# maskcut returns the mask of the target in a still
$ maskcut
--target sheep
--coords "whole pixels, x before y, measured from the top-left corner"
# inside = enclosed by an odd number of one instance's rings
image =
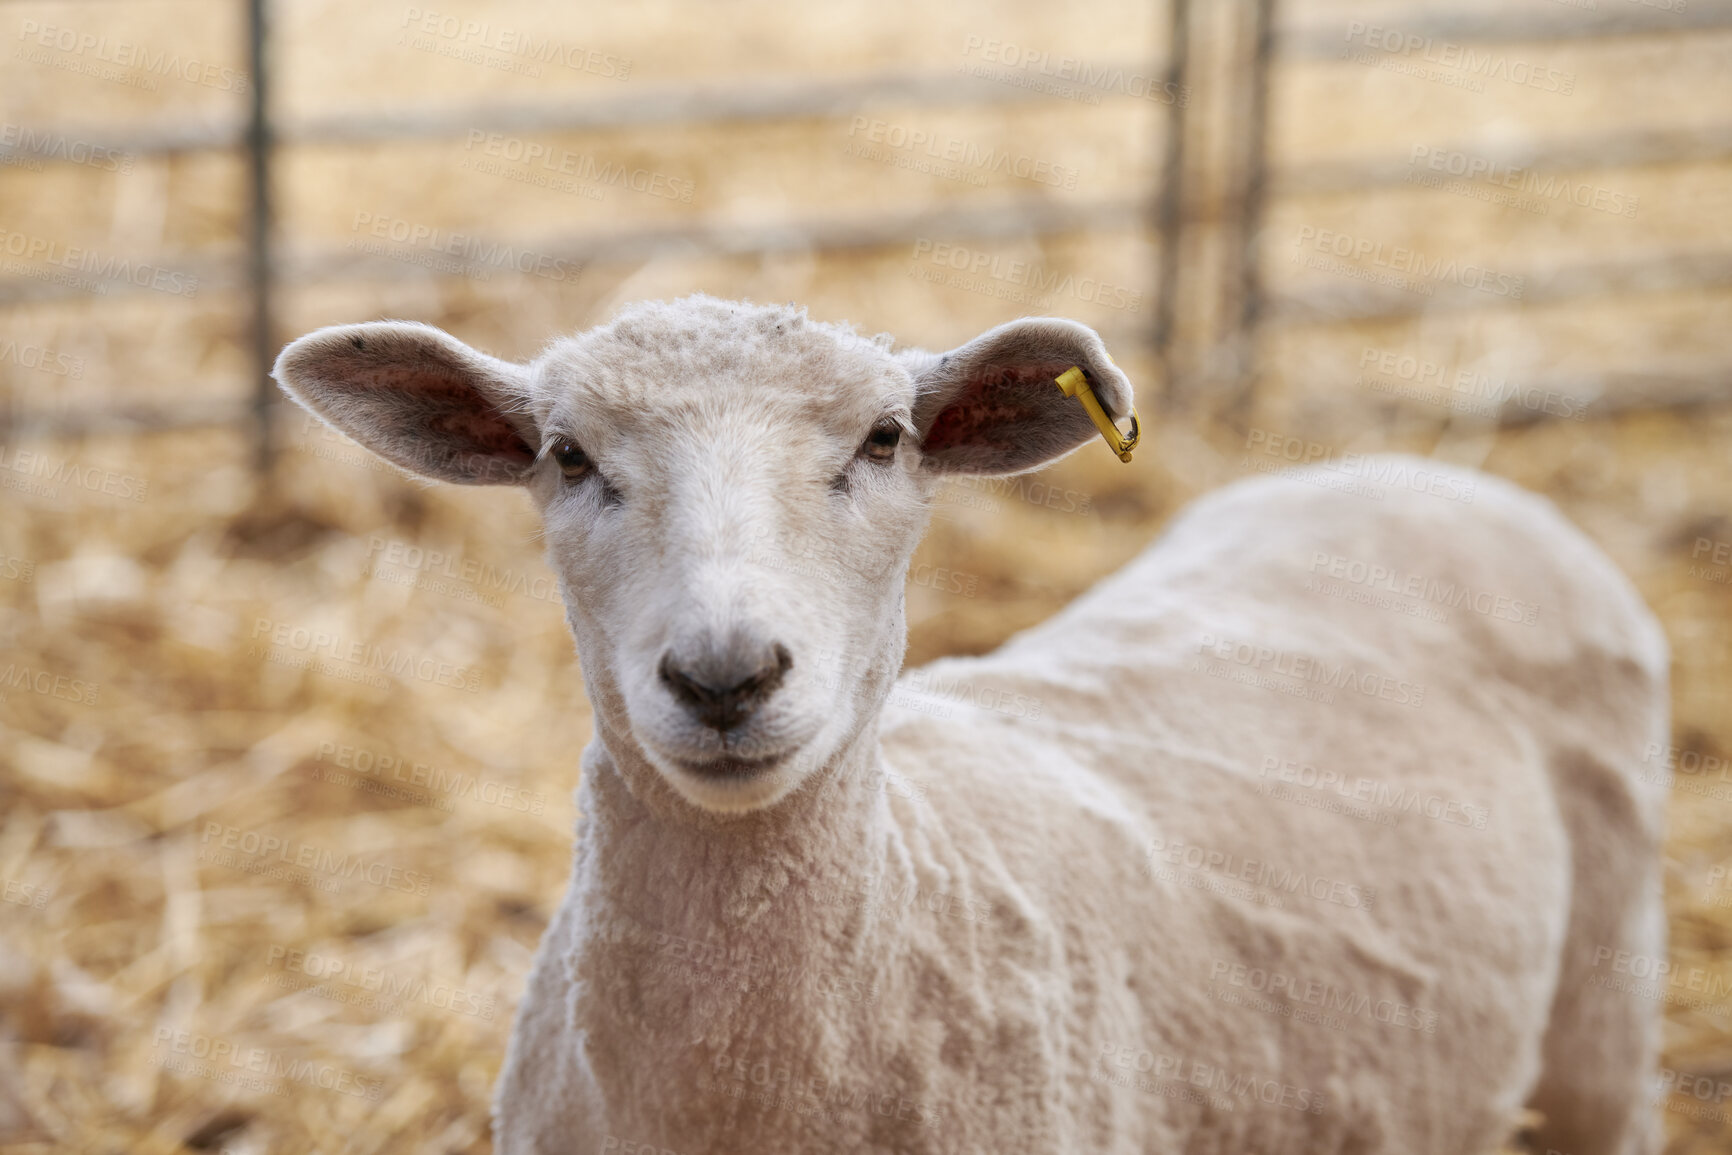
[[[1538,1150],[1614,1155],[1653,1152],[1657,1006],[1616,976],[1666,953],[1659,870],[1664,788],[1638,773],[1642,750],[1667,738],[1667,644],[1631,585],[1548,502],[1492,477],[1408,456],[1349,458],[1263,472],[1198,499],[1142,554],[1054,617],[983,657],[945,659],[905,675],[904,576],[943,479],[1030,471],[1092,442],[1098,432],[1054,377],[1079,366],[1110,415],[1130,413],[1133,387],[1093,331],[1070,320],[1025,317],[937,356],[778,308],[699,297],[637,305],[521,365],[492,358],[425,324],[383,322],[322,328],[285,348],[274,376],[297,402],[392,463],[445,482],[521,485],[538,507],[596,721],[581,761],[573,874],[528,975],[493,1104],[495,1140],[505,1155],[592,1153],[1372,1152],[1467,1155],[1492,1149],[1536,1110]]]

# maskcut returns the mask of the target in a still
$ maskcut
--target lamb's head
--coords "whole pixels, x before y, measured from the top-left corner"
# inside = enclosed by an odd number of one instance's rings
[[[607,325],[553,343],[529,365],[496,360],[427,325],[387,322],[324,328],[291,344],[277,361],[276,378],[297,400],[380,456],[424,476],[461,483],[522,485],[538,506],[593,700],[615,733],[627,736],[680,797],[710,811],[741,811],[771,805],[863,735],[893,683],[904,649],[903,582],[937,483],[945,473],[1002,474],[1036,468],[1097,436],[1083,406],[1052,383],[1068,366],[1082,366],[1109,413],[1129,413],[1131,388],[1091,329],[1067,320],[1029,319],[1001,326],[945,355],[891,350],[889,341],[808,320],[800,310],[698,298],[633,306]]]

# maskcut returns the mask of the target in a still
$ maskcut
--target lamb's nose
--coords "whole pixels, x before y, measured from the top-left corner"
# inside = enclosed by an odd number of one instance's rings
[[[793,661],[787,648],[779,643],[764,647],[731,647],[728,651],[680,663],[669,650],[659,663],[658,674],[671,693],[708,727],[725,732],[739,725],[778,687]]]

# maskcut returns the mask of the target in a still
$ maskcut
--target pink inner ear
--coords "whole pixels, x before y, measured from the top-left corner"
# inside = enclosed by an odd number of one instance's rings
[[[1055,362],[1050,364],[989,367],[985,372],[970,380],[962,394],[938,414],[922,443],[922,450],[929,454],[964,445],[994,444],[1015,428],[1038,420],[1050,404],[1043,405],[1038,390],[1043,385],[1053,391],[1054,399],[1062,396],[1054,379],[1070,365]]]
[[[370,389],[387,390],[411,401],[421,412],[420,424],[426,431],[459,443],[469,450],[527,465],[534,460],[534,452],[496,408],[459,375],[432,367],[389,367],[381,367],[359,378]]]
[[[486,413],[454,409],[433,414],[428,421],[428,428],[436,433],[443,434],[490,455],[504,457],[523,464],[533,461],[534,453],[509,424],[491,411]]]

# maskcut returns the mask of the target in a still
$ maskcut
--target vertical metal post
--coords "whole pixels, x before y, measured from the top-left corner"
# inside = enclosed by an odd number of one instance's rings
[[[276,352],[272,294],[273,283],[271,167],[273,143],[268,104],[269,78],[267,55],[268,34],[266,0],[247,0],[251,105],[246,138],[251,199],[248,244],[252,315],[251,334],[255,379],[252,405],[256,440],[255,463],[261,478],[268,478],[272,462],[273,446],[271,419],[277,391],[270,375]]]
[[[1189,103],[1186,87],[1189,34],[1189,0],[1168,0],[1170,22],[1166,90],[1175,94],[1166,118],[1166,136],[1158,206],[1159,255],[1153,340],[1156,357],[1162,372],[1164,401],[1170,405],[1177,397],[1172,347],[1181,240],[1183,139],[1186,127],[1185,106]]]
[[[1241,206],[1238,279],[1239,303],[1234,362],[1238,383],[1231,406],[1239,415],[1248,412],[1256,394],[1256,338],[1262,303],[1261,264],[1261,231],[1267,191],[1269,75],[1273,51],[1274,0],[1252,0],[1254,26],[1246,121],[1247,148]]]

